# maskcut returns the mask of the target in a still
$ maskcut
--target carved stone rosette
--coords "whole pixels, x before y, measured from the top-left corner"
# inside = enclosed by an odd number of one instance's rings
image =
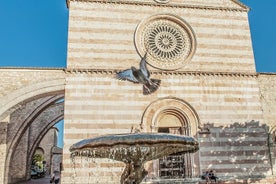
[[[185,21],[180,18],[173,15],[167,14],[158,14],[145,19],[140,23],[136,29],[135,34],[135,45],[138,52],[142,57],[146,51],[147,53],[147,62],[152,66],[159,69],[166,70],[174,70],[183,67],[183,65],[191,59],[194,54],[195,50],[196,40],[192,29]]]

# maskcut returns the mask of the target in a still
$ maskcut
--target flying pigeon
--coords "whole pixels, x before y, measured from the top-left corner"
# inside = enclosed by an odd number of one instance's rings
[[[147,52],[142,59],[140,63],[140,69],[136,69],[133,65],[130,69],[127,69],[117,73],[116,75],[117,79],[121,80],[125,80],[130,81],[134,83],[138,83],[143,84],[143,94],[146,95],[150,94],[154,92],[159,88],[161,81],[162,80],[156,79],[150,79],[150,73],[147,68],[146,65],[146,58]]]

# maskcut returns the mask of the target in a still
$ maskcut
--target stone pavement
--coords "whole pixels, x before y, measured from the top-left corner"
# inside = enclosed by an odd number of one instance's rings
[[[44,178],[34,179],[32,179],[28,181],[19,183],[20,184],[50,184],[50,176],[45,176]]]

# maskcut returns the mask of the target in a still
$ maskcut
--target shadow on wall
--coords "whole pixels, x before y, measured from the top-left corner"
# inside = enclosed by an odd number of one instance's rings
[[[199,134],[200,150],[201,170],[203,172],[210,169],[214,169],[219,178],[245,179],[248,181],[253,179],[257,182],[273,174],[273,167],[275,167],[275,152],[275,148],[272,148],[269,140],[269,128],[267,125],[261,124],[257,121],[252,120],[252,121],[244,123],[236,123],[225,126],[219,126],[217,127],[213,124],[208,123],[204,125],[203,130],[209,130]],[[250,183],[254,183],[252,180]]]

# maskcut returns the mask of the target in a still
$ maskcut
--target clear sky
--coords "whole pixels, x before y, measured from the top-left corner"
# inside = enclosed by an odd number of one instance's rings
[[[8,66],[15,67],[60,67],[64,68],[66,64],[68,20],[68,15],[69,11],[66,6],[66,0],[0,0],[0,67]],[[240,0],[245,4],[250,7],[249,17],[251,32],[257,72],[276,72],[276,0]],[[60,128],[64,125],[58,124]]]
[[[242,0],[240,1],[251,8],[249,15],[249,19],[252,39],[257,72],[272,72],[276,73],[276,15],[276,0]]]
[[[68,10],[66,6],[66,0],[0,0],[0,55],[0,66],[27,67],[65,67],[66,64],[68,18]],[[254,53],[255,57],[257,72],[276,72],[276,45],[276,0],[240,0],[245,4],[251,8],[249,15]]]
[[[67,40],[68,20],[68,10],[66,6],[66,0],[0,0],[0,66],[29,67],[66,67]]]

